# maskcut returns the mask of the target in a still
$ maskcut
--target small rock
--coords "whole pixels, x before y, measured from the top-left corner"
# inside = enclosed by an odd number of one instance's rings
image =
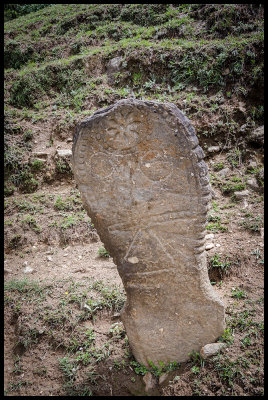
[[[249,171],[254,169],[257,168],[257,163],[255,161],[251,160],[249,160],[249,163],[247,167],[247,171],[248,169]]]
[[[31,155],[31,158],[35,158],[42,159],[42,160],[47,159],[47,158],[49,154],[49,153],[42,151],[35,151],[37,152],[33,152]]]
[[[248,129],[248,125],[246,124],[242,125],[240,128],[240,132],[244,132]]]
[[[208,243],[205,248],[205,250],[210,250],[210,249],[214,248],[215,245],[212,243]]]
[[[230,168],[227,167],[223,169],[218,172],[218,176],[222,177],[220,178],[225,178],[229,173],[230,172]]]
[[[156,383],[156,382],[153,376],[150,372],[148,372],[144,375],[143,380],[145,384],[145,391],[147,392],[151,390],[155,387]]]
[[[70,149],[58,149],[57,152],[58,157],[63,158],[71,158],[72,156],[72,150]]]
[[[160,385],[164,383],[168,378],[170,374],[169,373],[165,373],[159,377],[159,383]]]
[[[11,273],[12,271],[12,270],[8,268],[4,268],[4,273]]]
[[[229,68],[226,68],[223,72],[222,74],[224,75],[228,75],[230,72]]]
[[[51,256],[47,256],[47,261],[52,261],[52,257]]]
[[[27,266],[28,262],[29,261],[24,261],[23,264],[23,266]]]
[[[67,138],[67,141],[66,142],[68,143],[73,141],[73,139],[71,138]]]
[[[213,153],[221,151],[220,150],[220,146],[210,146],[207,150],[209,153]]]
[[[120,313],[114,313],[112,317],[112,320],[115,320],[120,319]]]
[[[212,239],[214,238],[214,234],[212,233],[208,234],[205,236],[206,241],[207,240]]]
[[[46,256],[48,254],[53,254],[53,250],[51,249],[45,252]]]
[[[250,178],[247,182],[247,186],[249,186],[252,190],[257,191],[259,190],[259,186],[257,181],[255,177]]]
[[[249,142],[253,142],[263,146],[264,144],[264,126],[261,126],[257,128],[252,132],[248,135],[248,140]]]
[[[220,247],[221,245],[218,243],[216,243],[216,247]]]
[[[264,228],[260,228],[261,239],[262,238],[264,238]]]
[[[30,273],[34,271],[33,268],[29,267],[31,266],[26,266],[26,268],[22,271],[25,273]]]
[[[259,181],[263,181],[264,179],[264,168],[262,168],[257,172],[256,176]]]
[[[217,195],[215,191],[211,188],[211,193],[212,199],[216,199],[217,197]]]
[[[243,208],[247,208],[248,207],[248,203],[245,198],[243,201]]]
[[[201,357],[204,359],[208,358],[209,357],[214,355],[224,347],[225,347],[225,344],[223,343],[211,343],[213,344],[208,344],[201,348],[200,353]]]
[[[128,258],[128,262],[131,262],[129,263],[135,264],[139,262],[139,259],[136,257],[130,257]]]
[[[239,200],[240,198],[240,200],[245,198],[245,197],[249,196],[249,192],[248,190],[244,190],[242,191],[238,191],[234,192],[235,197]]]
[[[109,72],[118,72],[120,69],[121,63],[122,65],[123,57],[117,56],[119,57],[116,57],[110,60],[108,64],[107,68]]]

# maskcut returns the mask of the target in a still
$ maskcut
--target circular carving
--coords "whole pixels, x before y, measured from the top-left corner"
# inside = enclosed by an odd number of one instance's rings
[[[122,117],[118,116],[111,120],[110,120],[108,125],[105,130],[107,143],[112,149],[125,150],[130,148],[137,144],[139,136],[138,133],[140,126],[140,122],[136,119],[134,114],[131,114],[126,117]]]
[[[112,163],[110,155],[108,155],[102,152],[98,152],[98,153],[92,155],[90,159],[90,173],[94,175],[102,178],[106,178],[110,176],[112,174],[113,170],[113,163]]]

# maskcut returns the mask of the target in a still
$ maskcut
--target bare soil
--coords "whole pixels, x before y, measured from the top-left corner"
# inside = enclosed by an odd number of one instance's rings
[[[24,217],[23,201],[42,200],[42,208],[31,214],[37,219],[41,232],[34,232],[30,225],[21,232],[25,240],[16,248],[10,248],[7,240],[4,275],[6,284],[5,295],[5,394],[9,396],[84,395],[106,396],[157,395],[163,396],[206,395],[263,395],[263,229],[245,229],[242,222],[263,214],[262,194],[251,191],[248,199],[234,203],[229,196],[224,196],[217,185],[213,185],[214,195],[212,215],[220,215],[222,227],[229,229],[214,231],[214,237],[207,241],[215,246],[207,251],[209,274],[214,288],[225,303],[227,325],[231,338],[222,352],[209,359],[192,358],[166,375],[158,371],[147,372],[147,376],[152,377],[155,384],[151,389],[145,386],[144,371],[137,369],[119,314],[119,308],[123,306],[124,290],[115,265],[111,257],[100,257],[98,251],[103,245],[93,227],[83,228],[84,220],[66,230],[65,234],[68,238],[65,243],[60,240],[60,231],[49,226],[52,220],[59,221],[63,213],[55,208],[55,201],[59,195],[66,205],[68,200],[74,193],[80,198],[74,182],[56,181],[51,185],[43,188],[31,195],[16,194],[8,199],[6,220],[17,222],[6,226],[6,239],[21,229],[21,221]],[[230,268],[220,271],[212,267],[211,260],[217,253],[222,261],[228,260]],[[222,155],[218,155],[207,162],[212,173],[214,164],[226,159]],[[93,312],[84,307],[88,299],[96,301],[97,310]],[[91,346],[84,347],[87,331],[92,332]],[[77,211],[76,206],[82,208],[79,201],[71,211]],[[231,176],[237,176],[237,171],[232,169]],[[101,303],[97,303],[100,298],[106,299]]]

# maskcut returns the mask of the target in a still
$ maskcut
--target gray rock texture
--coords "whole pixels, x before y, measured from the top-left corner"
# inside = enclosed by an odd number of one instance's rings
[[[200,353],[200,354],[203,359],[207,359],[207,358],[212,356],[216,354],[225,347],[226,347],[226,344],[224,343],[210,343],[212,344],[208,344],[201,348]]]
[[[251,132],[248,136],[248,141],[251,142],[256,143],[262,146],[264,146],[264,126],[260,126]]]
[[[74,176],[82,195],[84,205],[95,226],[100,237],[116,264],[127,294],[127,299],[121,315],[133,353],[137,361],[146,365],[151,361],[156,365],[160,361],[164,363],[187,360],[191,351],[199,351],[205,344],[213,342],[224,332],[224,305],[212,288],[208,276],[205,250],[206,218],[211,194],[207,173],[208,169],[203,159],[204,155],[192,126],[189,121],[174,104],[126,99],[99,111],[79,124],[76,129],[73,146],[73,166]]]

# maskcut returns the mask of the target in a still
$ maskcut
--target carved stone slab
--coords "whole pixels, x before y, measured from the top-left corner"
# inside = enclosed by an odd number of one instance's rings
[[[127,300],[121,315],[133,354],[138,362],[148,365],[148,361],[155,363],[162,362],[185,361],[192,351],[200,351],[201,347],[216,340],[224,331],[224,305],[213,290],[208,277],[205,250],[205,228],[210,192],[207,168],[194,129],[189,121],[175,105],[168,103],[162,104],[150,101],[126,99],[97,112],[77,126],[73,146],[73,168],[75,179],[81,192],[84,205],[95,226],[100,237],[116,264],[127,294]]]

